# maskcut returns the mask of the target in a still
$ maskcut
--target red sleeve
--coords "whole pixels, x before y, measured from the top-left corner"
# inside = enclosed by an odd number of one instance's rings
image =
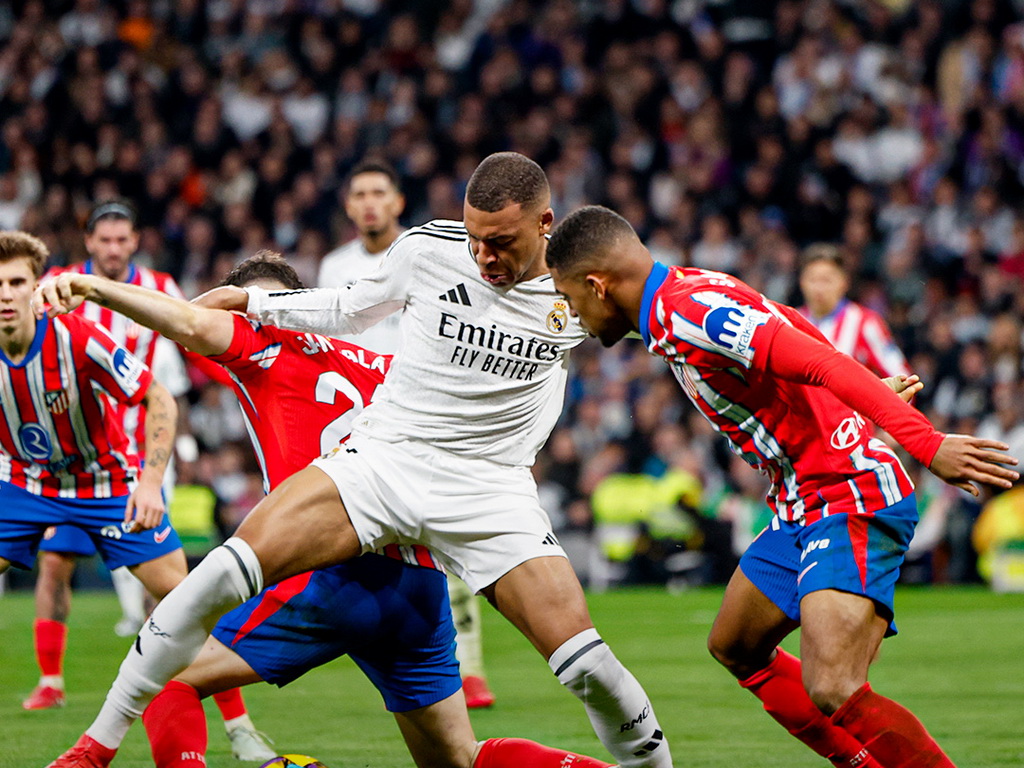
[[[265,369],[272,362],[281,346],[280,342],[269,333],[263,331],[263,326],[254,326],[253,322],[238,313],[234,315],[234,328],[231,343],[226,351],[218,355],[212,355],[204,359],[209,365],[211,360],[218,367],[223,366],[240,378],[249,378]]]
[[[860,413],[885,430],[918,461],[928,467],[945,436],[937,431],[921,413],[906,403],[878,378],[863,366],[830,346],[785,324],[781,324],[771,343],[770,352],[766,359],[766,373],[794,382],[827,388],[844,404]]]
[[[65,321],[84,353],[84,370],[90,380],[117,401],[129,405],[137,405],[142,401],[153,379],[151,371],[144,363],[118,344],[106,330],[84,318],[68,315]]]
[[[209,379],[225,386],[232,386],[232,380],[228,374],[222,366],[199,354],[178,345],[187,365],[196,369]]]

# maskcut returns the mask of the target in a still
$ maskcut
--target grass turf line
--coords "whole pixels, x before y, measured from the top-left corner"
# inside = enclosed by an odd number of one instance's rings
[[[1024,694],[1024,595],[1000,596],[979,588],[903,589],[897,593],[899,636],[886,641],[871,678],[876,689],[913,709],[961,768],[992,768],[1024,765],[1024,746],[1019,713]],[[661,590],[634,589],[588,597],[596,625],[618,656],[646,686],[679,765],[695,768],[796,768],[828,765],[782,731],[709,657],[703,644],[722,591],[710,588],[671,596]],[[31,644],[32,603],[29,594],[11,593],[0,599],[0,768],[42,767],[69,745],[92,720],[129,644],[111,631],[119,611],[111,593],[81,593],[74,597],[66,672],[69,705],[60,711],[24,712],[19,703],[37,680]],[[255,724],[274,738],[280,751],[315,755],[331,768],[388,768],[412,765],[392,719],[371,684],[345,659],[315,671],[282,690],[260,685],[245,690]],[[478,737],[521,736],[605,758],[580,705],[555,682],[547,667],[522,637],[491,609],[484,608],[485,663],[498,703],[493,710],[472,713]],[[207,706],[210,726],[210,768],[243,766],[232,759],[215,707]],[[135,768],[152,765],[141,725],[134,726],[114,765]],[[786,643],[797,652],[797,636]]]

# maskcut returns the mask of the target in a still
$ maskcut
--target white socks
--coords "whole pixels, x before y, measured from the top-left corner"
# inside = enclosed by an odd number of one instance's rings
[[[460,671],[463,678],[469,676],[484,677],[480,604],[477,597],[463,581],[454,575],[448,574],[448,589],[453,619],[457,631],[456,642],[456,656],[460,666]]]
[[[168,681],[190,664],[202,647],[212,627],[223,614],[261,591],[263,579],[261,567],[255,554],[245,541],[233,537],[215,549],[174,589],[161,601],[143,627],[122,664],[98,716],[86,733],[105,747],[118,749],[130,725]]]
[[[590,628],[569,639],[552,654],[549,664],[559,681],[582,701],[597,736],[622,768],[673,768],[668,746],[644,690],[633,676],[618,660],[600,637],[596,629]]]

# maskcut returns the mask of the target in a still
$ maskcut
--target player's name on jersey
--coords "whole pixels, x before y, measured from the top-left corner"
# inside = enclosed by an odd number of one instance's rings
[[[442,311],[437,332],[440,337],[458,342],[453,347],[449,363],[506,378],[527,381],[532,380],[542,363],[549,363],[558,359],[562,352],[561,347],[534,337],[525,337],[500,330],[494,323],[487,328],[462,321],[452,313]]]

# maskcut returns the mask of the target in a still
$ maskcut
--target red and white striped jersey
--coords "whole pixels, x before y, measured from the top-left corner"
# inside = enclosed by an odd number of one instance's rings
[[[801,315],[817,328],[836,349],[852,357],[880,377],[887,377],[910,373],[909,365],[895,342],[884,320],[879,314],[868,308],[844,298],[832,313],[820,319],[813,318],[807,306],[799,308]]]
[[[127,317],[97,303],[87,301],[82,303],[75,311],[109,331],[117,343],[122,346],[152,370],[158,371],[157,350],[163,347],[162,354],[177,356],[176,367],[182,369],[173,373],[174,381],[166,381],[162,375],[158,377],[174,396],[183,395],[188,388],[187,380],[182,384],[177,383],[185,376],[176,345],[162,338],[157,332],[139,324]],[[184,295],[172,277],[166,273],[131,264],[125,283],[155,290],[176,298],[185,299]],[[145,436],[145,407],[138,406],[120,409],[131,452],[136,453],[144,460]],[[88,260],[65,268],[56,268],[47,273],[46,279],[64,272],[93,275],[92,261]]]
[[[129,495],[139,474],[139,458],[131,452],[120,420],[111,407],[111,402],[127,405],[139,405],[153,378],[146,366],[112,338],[105,329],[76,314],[37,321],[35,337],[25,360],[13,365],[0,351],[0,478],[41,496],[72,498],[109,498]]]
[[[317,457],[330,451],[347,439],[353,421],[370,401],[391,365],[391,356],[378,354],[349,343],[316,334],[290,331],[254,323],[239,315],[235,317],[231,344],[224,353],[210,357],[229,371],[264,478],[264,490],[268,492]],[[389,545],[382,553],[411,564],[437,568],[437,563],[426,547]]]
[[[656,265],[646,285],[640,317],[641,332],[650,352],[665,357],[689,398],[719,433],[725,435],[732,450],[773,481],[767,502],[781,519],[810,523],[828,514],[873,512],[892,505],[911,493],[914,487],[894,453],[882,442],[873,438],[865,420],[827,389],[786,380],[767,372],[767,359],[773,338],[783,324],[823,341],[822,335],[794,309],[771,301],[737,279],[721,273]]]

